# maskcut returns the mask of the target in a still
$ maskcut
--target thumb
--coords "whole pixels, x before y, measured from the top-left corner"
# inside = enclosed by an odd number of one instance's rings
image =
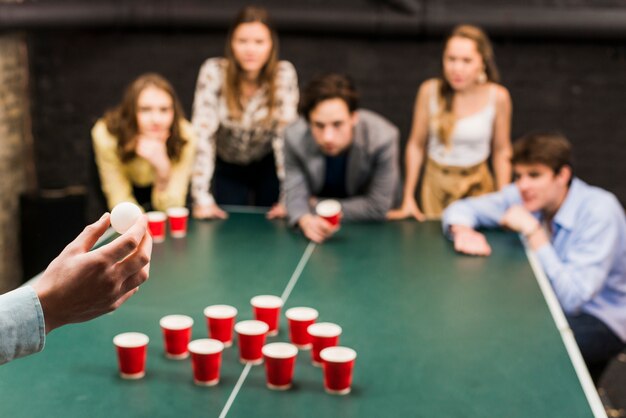
[[[90,250],[101,236],[102,236],[109,226],[110,222],[110,215],[107,211],[107,213],[103,214],[100,219],[93,223],[87,226],[78,236],[73,242],[73,244],[77,245],[82,251],[86,252]]]

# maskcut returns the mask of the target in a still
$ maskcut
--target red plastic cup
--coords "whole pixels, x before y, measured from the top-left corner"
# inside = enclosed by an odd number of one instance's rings
[[[232,344],[233,330],[235,320],[238,310],[230,305],[212,305],[204,308],[204,314],[207,321],[208,332],[211,339],[212,338],[221,341],[225,347],[230,347]]]
[[[268,336],[274,336],[278,334],[280,312],[283,302],[280,297],[271,295],[260,295],[252,298],[250,302],[253,308],[254,316],[256,320],[262,321],[268,324],[269,328]]]
[[[332,226],[338,226],[340,222],[341,208],[341,204],[336,200],[331,199],[327,199],[319,202],[316,206],[316,213],[321,217],[328,221]]]
[[[265,345],[262,349],[266,367],[266,384],[269,389],[278,390],[286,390],[292,387],[292,383],[296,358],[298,350],[294,345],[287,343],[277,342]]]
[[[168,209],[167,213],[169,220],[170,229],[170,233],[173,238],[180,238],[186,236],[187,232],[187,227],[189,214],[189,210],[184,207],[174,207]]]
[[[262,350],[269,327],[265,322],[254,320],[248,320],[246,321],[242,321],[235,324],[235,330],[238,334],[238,338],[240,355],[240,361],[243,363],[250,363],[254,365],[262,364],[263,360],[263,355]]]
[[[318,317],[318,311],[312,308],[306,307],[295,307],[287,310],[285,314],[289,323],[289,335],[291,341],[297,348],[305,350],[312,348],[312,338],[307,330],[308,326],[314,323]]]
[[[166,223],[167,217],[165,213],[156,211],[152,211],[147,213],[148,227],[154,243],[159,243],[165,241],[166,229]]]
[[[335,346],[326,348],[320,354],[323,361],[324,383],[326,392],[330,394],[344,395],[350,393],[351,389],[354,363],[356,358],[356,353],[352,348]]]
[[[190,342],[188,345],[188,350],[191,354],[193,374],[194,374],[194,383],[201,386],[213,386],[218,384],[220,376],[221,361],[224,344],[220,341],[213,339],[199,339]]]
[[[312,362],[314,366],[321,367],[322,365],[322,360],[319,353],[325,348],[339,345],[339,338],[342,332],[342,330],[340,326],[333,323],[325,322],[311,324],[307,329],[308,333],[311,335],[312,341]]]
[[[144,334],[135,332],[129,332],[115,335],[113,342],[116,347],[120,377],[124,379],[142,379],[145,375],[145,369],[147,353],[147,347],[149,340],[148,336]]]
[[[186,358],[189,356],[188,345],[191,339],[193,320],[191,317],[184,315],[169,315],[161,318],[160,323],[163,333],[165,345],[165,356],[171,359],[175,359],[177,360]]]

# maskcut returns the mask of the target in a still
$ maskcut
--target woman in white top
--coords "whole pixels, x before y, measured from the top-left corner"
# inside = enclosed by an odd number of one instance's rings
[[[226,44],[225,58],[209,58],[201,67],[195,92],[192,121],[199,138],[198,149],[192,179],[193,216],[197,218],[224,218],[228,215],[217,204],[272,206],[267,217],[282,217],[286,215],[284,207],[279,201],[279,182],[284,176],[283,138],[282,133],[285,126],[296,118],[299,94],[295,69],[288,61],[278,61],[278,40],[275,32],[269,22],[267,12],[262,8],[247,6],[239,13],[229,33]]]
[[[502,188],[511,181],[511,145],[510,141],[511,99],[506,88],[498,84],[499,77],[490,41],[481,29],[468,25],[462,25],[455,28],[446,41],[442,59],[443,75],[439,78],[427,80],[421,85],[416,98],[411,134],[407,142],[405,157],[406,173],[402,206],[388,213],[388,219],[400,219],[412,216],[418,220],[439,217],[447,205],[460,198],[484,194],[494,190],[493,179],[488,166],[488,159],[490,155],[497,188]],[[426,164],[422,181],[421,197],[422,209],[418,207],[415,197],[415,191],[423,164]]]

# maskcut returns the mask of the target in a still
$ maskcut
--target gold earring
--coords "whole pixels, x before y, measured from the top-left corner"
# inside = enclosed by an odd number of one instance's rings
[[[483,84],[487,82],[487,76],[485,71],[483,70],[479,75],[477,80],[478,82],[478,84]]]

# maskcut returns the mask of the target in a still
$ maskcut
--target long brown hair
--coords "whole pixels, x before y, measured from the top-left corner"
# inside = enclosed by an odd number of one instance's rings
[[[261,23],[267,27],[271,34],[272,48],[268,60],[260,71],[258,82],[259,86],[267,85],[267,103],[269,110],[265,122],[269,123],[276,104],[275,91],[275,82],[278,65],[278,39],[277,34],[270,20],[268,12],[262,8],[254,6],[246,6],[237,15],[229,31],[226,42],[225,49],[225,56],[227,60],[226,76],[224,88],[224,92],[230,115],[235,119],[240,119],[243,111],[241,100],[241,83],[243,76],[243,71],[238,62],[236,61],[232,47],[232,41],[233,35],[238,26],[245,23]]]
[[[486,81],[498,83],[500,78],[498,69],[496,65],[492,45],[487,35],[481,28],[471,25],[460,25],[454,28],[446,39],[444,49],[452,38],[459,37],[469,39],[475,43],[477,51],[481,55],[483,62],[485,71]],[[441,140],[446,146],[450,146],[450,139],[456,121],[452,109],[453,100],[455,91],[446,79],[442,61],[441,75],[439,81],[438,98],[439,112],[434,116],[434,120],[438,135]]]
[[[136,157],[136,150],[138,132],[137,113],[137,102],[142,91],[148,87],[155,87],[166,92],[172,99],[174,114],[173,122],[171,128],[171,134],[167,140],[166,145],[168,157],[173,161],[179,161],[182,149],[187,142],[181,135],[180,123],[184,118],[182,107],[173,87],[165,78],[155,73],[148,73],[142,75],[133,81],[126,89],[120,104],[106,113],[104,118],[108,131],[118,139],[118,150],[121,160],[125,162],[129,161]]]

